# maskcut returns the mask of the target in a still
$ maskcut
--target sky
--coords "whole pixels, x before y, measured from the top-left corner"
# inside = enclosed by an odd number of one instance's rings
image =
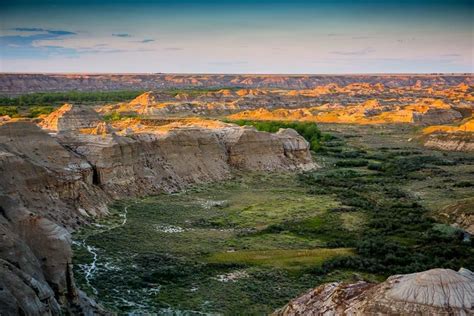
[[[148,0],[46,0],[0,0],[0,72],[11,72],[178,73],[255,73],[302,74],[385,73],[474,72],[474,0],[340,0],[318,0],[204,1],[178,0],[174,1]]]

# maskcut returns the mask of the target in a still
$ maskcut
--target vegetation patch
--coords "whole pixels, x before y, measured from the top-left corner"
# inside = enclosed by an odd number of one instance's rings
[[[316,123],[308,122],[296,122],[274,121],[262,121],[240,120],[232,120],[227,122],[236,124],[242,126],[246,125],[255,127],[258,131],[264,131],[273,133],[277,132],[280,128],[291,128],[295,130],[308,141],[310,145],[310,149],[314,151],[319,151],[321,148],[323,143],[332,139],[333,137],[329,134],[321,133]]]
[[[353,251],[348,248],[337,248],[333,249],[327,248],[321,248],[319,249],[284,249],[257,251],[241,251],[218,253],[211,255],[208,259],[209,262],[214,263],[226,263],[250,265],[259,265],[290,269],[300,269],[306,267],[311,267],[320,265],[329,259],[337,257],[353,255]]]

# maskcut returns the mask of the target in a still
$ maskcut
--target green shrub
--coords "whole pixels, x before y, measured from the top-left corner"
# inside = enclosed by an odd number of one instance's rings
[[[4,116],[7,115],[11,117],[13,117],[17,116],[19,112],[18,111],[18,107],[16,106],[0,106],[0,116]]]
[[[32,106],[34,107],[29,108],[29,117],[37,117],[44,114],[49,114],[54,111],[54,107],[52,106]]]
[[[246,125],[255,127],[257,130],[262,131],[273,133],[277,132],[280,128],[291,128],[295,130],[303,137],[308,141],[310,145],[310,149],[314,151],[321,151],[324,142],[334,139],[334,137],[329,134],[322,134],[317,125],[317,124],[310,122],[294,122],[272,121],[262,121],[240,120],[233,121],[226,121],[242,126]]]
[[[341,167],[361,167],[366,166],[368,165],[368,161],[363,159],[349,159],[347,160],[341,160],[337,162],[336,161],[336,166]]]
[[[126,115],[118,113],[119,112],[112,112],[112,113],[104,115],[103,118],[104,121],[109,122],[114,121],[118,121],[127,118],[135,118],[139,116],[136,114],[126,114]]]
[[[27,94],[15,97],[0,96],[0,104],[7,106],[20,106],[24,107],[48,105],[59,105],[68,102],[75,102],[79,103],[86,102],[95,102],[99,101],[106,102],[123,102],[131,100],[144,92],[142,91],[93,91],[89,92],[81,91],[70,91],[68,92],[44,92]]]

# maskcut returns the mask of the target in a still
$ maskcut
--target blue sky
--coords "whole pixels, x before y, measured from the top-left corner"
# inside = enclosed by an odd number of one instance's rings
[[[321,0],[305,1],[264,0],[260,1],[143,1],[105,0],[0,1],[0,72],[166,72],[189,73],[386,73],[435,72],[474,72],[474,1],[402,0],[370,1],[366,0],[338,1]]]

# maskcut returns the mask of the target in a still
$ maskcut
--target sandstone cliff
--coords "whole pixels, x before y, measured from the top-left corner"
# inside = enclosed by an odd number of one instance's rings
[[[372,284],[361,281],[353,284],[335,283],[324,284],[292,301],[273,315],[283,316],[298,315],[439,315],[472,315],[474,311],[474,274],[466,269],[462,269],[458,272],[448,269],[433,269],[426,271],[412,274],[391,276],[385,282],[378,284]]]

